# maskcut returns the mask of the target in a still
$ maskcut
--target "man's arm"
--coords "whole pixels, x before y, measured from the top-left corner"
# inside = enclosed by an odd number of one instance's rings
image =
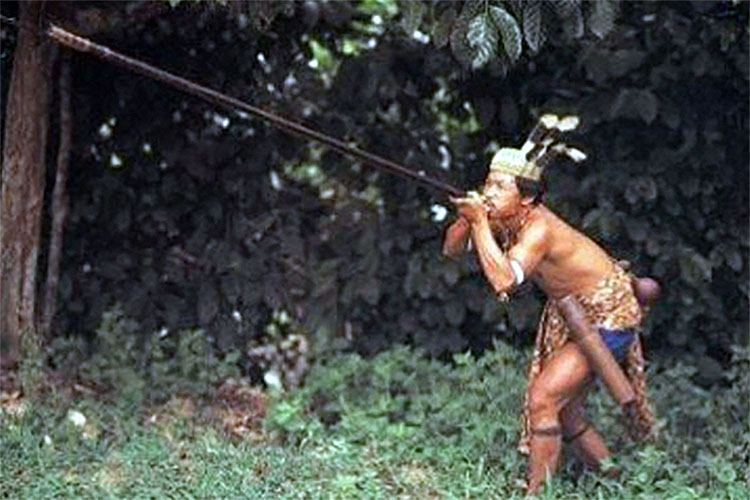
[[[524,231],[517,243],[509,249],[507,255],[500,249],[493,235],[486,217],[481,217],[476,223],[472,224],[472,236],[482,268],[493,290],[497,295],[507,293],[515,286],[519,285],[530,275],[534,273],[537,267],[544,257],[547,246],[546,224],[540,220]]]
[[[477,251],[479,261],[485,275],[494,293],[498,294],[507,293],[513,286],[516,282],[515,276],[509,261],[497,244],[490,227],[488,219],[484,216],[471,225],[471,234],[472,240]]]
[[[527,275],[533,274],[545,255],[548,247],[547,238],[547,226],[543,219],[538,219],[522,232],[519,240],[509,251],[509,256],[506,256],[497,244],[491,229],[486,208],[482,199],[476,196],[468,196],[464,198],[452,198],[453,202],[457,205],[460,217],[466,220],[470,226],[471,238],[477,252],[480,263],[486,278],[494,292],[499,295],[506,293],[515,285],[522,283]]]
[[[456,221],[451,224],[446,231],[443,244],[442,251],[443,255],[455,259],[461,257],[465,252],[470,241],[471,231],[471,224],[463,217],[459,216]]]

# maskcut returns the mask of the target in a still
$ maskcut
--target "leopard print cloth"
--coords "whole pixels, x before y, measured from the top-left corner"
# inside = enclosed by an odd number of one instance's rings
[[[631,278],[621,267],[615,265],[615,270],[598,284],[589,294],[576,296],[586,313],[591,324],[612,329],[637,329],[642,319],[642,312],[632,289]],[[568,328],[554,301],[550,299],[545,306],[539,326],[532,359],[529,368],[527,392],[524,399],[522,417],[521,436],[518,448],[523,453],[528,454],[530,433],[528,404],[529,390],[543,369],[546,361],[568,341]],[[636,399],[632,412],[628,413],[627,425],[630,436],[637,440],[645,440],[653,434],[654,414],[647,396],[645,365],[640,340],[637,334],[635,339],[628,350],[624,365],[625,374],[632,384]]]

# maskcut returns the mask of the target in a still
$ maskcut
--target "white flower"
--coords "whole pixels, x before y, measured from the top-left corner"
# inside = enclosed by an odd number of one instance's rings
[[[217,125],[224,129],[226,129],[230,124],[230,120],[229,118],[216,113],[214,113],[213,116],[213,122]]]
[[[270,174],[269,174],[272,187],[276,190],[278,191],[282,189],[283,185],[282,184],[281,178],[279,176],[275,171],[271,170]]]
[[[439,204],[434,204],[431,208],[434,222],[440,222],[444,221],[448,213],[447,208]]]
[[[109,139],[112,135],[112,129],[107,123],[103,123],[100,127],[98,131],[99,134],[101,138],[105,139]]]
[[[441,168],[446,170],[450,169],[451,161],[451,156],[450,152],[446,146],[441,144],[438,149],[441,156],[441,160],[440,164]]]
[[[282,384],[279,376],[277,372],[273,370],[264,373],[264,381],[269,388],[276,390],[282,390]]]
[[[110,160],[110,166],[113,168],[119,168],[123,166],[123,162],[120,156],[113,152],[111,155]]]
[[[68,413],[67,418],[74,426],[83,428],[87,421],[86,417],[80,412],[75,410],[70,410]]]
[[[421,32],[422,31],[416,30],[412,33],[412,38],[424,44],[426,44],[430,42],[430,36]]]

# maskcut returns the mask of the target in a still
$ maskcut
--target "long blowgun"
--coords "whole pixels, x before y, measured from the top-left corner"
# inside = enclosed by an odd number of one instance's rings
[[[395,175],[413,180],[453,196],[463,196],[465,191],[437,179],[427,176],[423,170],[415,171],[379,156],[350,145],[339,139],[327,135],[296,122],[282,117],[238,99],[227,95],[118,52],[67,31],[51,23],[46,34],[59,44],[80,52],[88,53],[104,60],[159,81],[215,104],[244,112],[261,119],[280,129],[317,142],[337,151]]]

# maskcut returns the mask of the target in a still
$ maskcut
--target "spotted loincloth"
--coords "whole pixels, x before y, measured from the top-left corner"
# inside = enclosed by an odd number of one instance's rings
[[[642,312],[633,291],[630,277],[621,267],[614,265],[615,270],[598,284],[592,291],[584,295],[576,295],[576,299],[580,302],[591,325],[614,330],[637,330],[642,319]],[[567,326],[556,306],[554,300],[549,300],[545,306],[539,326],[532,360],[529,367],[527,391],[524,400],[522,415],[521,438],[518,448],[523,453],[528,454],[530,433],[528,404],[529,398],[529,390],[551,356],[562,348],[569,339]],[[651,435],[654,421],[653,411],[647,397],[644,361],[640,341],[637,335],[629,347],[623,363],[624,372],[631,383],[635,394],[634,410],[629,416],[627,423],[628,429],[632,437],[639,440],[645,439]]]

